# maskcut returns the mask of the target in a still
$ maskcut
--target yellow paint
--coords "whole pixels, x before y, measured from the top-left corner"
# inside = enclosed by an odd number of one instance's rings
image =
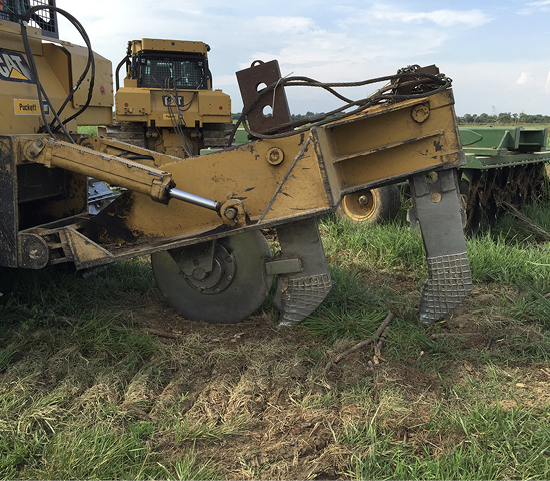
[[[28,78],[21,73],[15,69],[12,69],[10,76],[10,78],[15,79],[25,80],[29,80]]]
[[[282,225],[306,217],[315,217],[335,210],[342,197],[349,193],[383,184],[406,180],[412,173],[456,167],[460,162],[460,147],[451,91],[421,99],[374,107],[356,115],[315,128],[308,132],[277,139],[268,139],[198,157],[180,159],[155,152],[149,152],[118,142],[97,137],[85,140],[82,147],[41,137],[46,145],[35,158],[28,154],[26,161],[41,163],[47,166],[58,167],[129,189],[128,209],[113,216],[113,230],[101,232],[96,240],[99,244],[119,244],[117,226],[134,235],[135,246],[130,245],[124,255],[142,253],[154,247],[173,241],[203,236],[218,229],[224,222],[216,212],[174,199],[163,205],[166,193],[172,187],[217,202],[230,201],[242,206],[254,228]],[[93,264],[95,258],[107,255],[96,249],[88,249],[85,243],[73,242],[73,258],[81,257],[86,264]],[[429,117],[420,123],[414,120],[413,111],[417,105],[425,105],[430,111]],[[27,136],[14,151],[24,152],[39,136]],[[275,148],[281,150],[283,161],[275,165],[269,162],[269,153]],[[116,154],[122,150],[136,154],[147,154],[144,159],[126,160]],[[242,223],[249,221],[241,214]]]
[[[14,109],[15,115],[41,115],[40,106],[38,100],[23,99],[14,99]],[[49,109],[46,109],[46,115],[50,115]]]

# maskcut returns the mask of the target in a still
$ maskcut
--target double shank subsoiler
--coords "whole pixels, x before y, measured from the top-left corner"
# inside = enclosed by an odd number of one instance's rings
[[[292,324],[304,318],[320,303],[330,288],[330,279],[314,218],[335,210],[344,195],[368,188],[409,180],[416,214],[420,224],[430,273],[422,294],[420,317],[423,322],[435,322],[460,303],[472,287],[458,201],[456,167],[464,163],[455,120],[452,91],[448,90],[425,98],[371,107],[359,114],[315,128],[308,132],[277,139],[257,141],[197,158],[179,159],[99,137],[84,140],[77,145],[39,135],[4,136],[3,149],[11,148],[14,165],[31,162],[64,169],[99,179],[129,190],[95,217],[81,215],[18,232],[18,267],[40,268],[49,264],[71,261],[81,270],[122,259],[165,250],[171,252],[187,246],[262,228],[275,227],[282,238],[282,259],[270,263],[269,270],[279,275],[279,300],[283,324]],[[135,153],[138,160],[126,160],[119,156],[121,151]],[[298,236],[311,239],[306,242],[283,240]],[[288,258],[301,259],[301,263],[288,263]],[[298,301],[306,292],[307,301]]]

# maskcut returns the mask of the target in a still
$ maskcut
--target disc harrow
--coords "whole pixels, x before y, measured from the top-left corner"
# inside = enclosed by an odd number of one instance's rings
[[[472,237],[479,232],[482,222],[493,223],[505,210],[503,202],[518,208],[540,198],[545,176],[545,163],[550,161],[550,152],[546,150],[547,128],[528,129],[521,127],[479,127],[474,129],[461,127],[460,133],[464,151],[466,155],[467,163],[460,171],[460,190],[466,205],[465,233]]]

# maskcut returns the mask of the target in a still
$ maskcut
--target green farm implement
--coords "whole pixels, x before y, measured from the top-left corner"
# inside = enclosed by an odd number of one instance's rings
[[[546,149],[548,132],[547,128],[509,127],[461,127],[459,129],[461,141],[467,163],[459,169],[459,185],[466,204],[466,215],[465,232],[470,235],[474,235],[478,232],[483,221],[493,222],[502,211],[504,205],[516,207],[529,203],[540,196],[545,176],[545,165],[550,159],[550,151]]]

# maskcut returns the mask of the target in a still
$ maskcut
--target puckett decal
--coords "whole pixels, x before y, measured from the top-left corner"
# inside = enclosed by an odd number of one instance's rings
[[[18,53],[0,49],[0,80],[28,83],[33,83],[32,76],[28,65],[24,57]]]
[[[14,107],[15,115],[41,115],[39,100],[27,99],[14,99]],[[49,106],[43,101],[45,115],[49,115],[50,111]]]

